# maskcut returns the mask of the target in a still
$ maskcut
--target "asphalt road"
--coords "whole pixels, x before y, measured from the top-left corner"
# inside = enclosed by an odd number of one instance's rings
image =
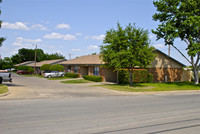
[[[1,98],[0,99],[35,99],[54,98],[64,98],[77,97],[81,97],[100,96],[98,97],[104,96],[121,95],[122,93],[110,90],[105,89],[100,87],[94,87],[88,86],[94,83],[86,84],[64,84],[59,82],[61,81],[57,80],[47,80],[46,78],[30,77],[21,76],[13,73],[12,75],[13,81],[12,83],[4,83],[2,84],[6,84],[11,92],[11,94],[5,97]]]
[[[109,90],[97,91],[99,90],[84,86],[79,86],[67,85],[68,88],[61,89],[65,95],[57,95],[56,97],[52,97],[52,95],[46,96],[34,97],[34,95],[40,95],[40,93],[49,93],[45,89],[38,88],[43,91],[34,93],[27,98],[23,98],[21,94],[20,99],[14,96],[5,98],[4,99],[0,98],[0,133],[3,134],[199,134],[200,130],[200,94],[195,92],[191,93],[171,94],[158,94],[144,95],[122,94],[113,92]],[[20,87],[23,85],[25,90],[29,83],[17,83],[15,87]],[[49,94],[52,94],[54,82],[53,83]],[[31,91],[35,91],[35,87],[31,87]],[[82,89],[85,92],[81,92]],[[27,92],[28,94],[33,92]]]

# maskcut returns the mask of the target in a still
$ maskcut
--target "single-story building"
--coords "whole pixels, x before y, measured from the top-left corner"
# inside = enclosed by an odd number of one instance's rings
[[[52,65],[57,64],[61,64],[59,63],[67,60],[65,59],[56,59],[54,60],[45,60],[40,62],[36,62],[36,66],[35,63],[34,61],[33,61],[26,64],[22,64],[22,63],[15,65],[16,66],[24,65],[27,66],[31,66],[33,69],[35,65],[36,69],[36,73],[39,73],[40,71],[40,67],[45,64],[49,64]]]
[[[58,63],[64,66],[64,68],[65,72],[78,73],[79,75],[79,77],[83,77],[85,75],[89,75],[102,76],[103,80],[103,81],[116,82],[117,78],[117,74],[115,71],[114,73],[112,69],[108,69],[100,66],[104,64],[105,63],[101,61],[99,57],[99,54],[96,55],[89,55],[83,56],[73,59],[66,61],[65,61]]]
[[[155,59],[147,69],[148,69],[149,73],[151,73],[153,76],[153,82],[162,82],[169,81],[167,82],[180,81],[189,81],[190,79],[190,77],[185,77],[185,74],[189,73],[187,72],[189,71],[184,71],[184,69],[182,68],[186,67],[185,65],[173,58],[169,56],[161,51],[157,49],[153,51],[156,55],[157,55]]]
[[[190,80],[189,76],[187,75],[188,77],[184,77],[184,75],[189,74],[182,69],[186,66],[173,58],[160,51],[156,49],[156,50],[152,51],[157,55],[155,59],[147,69],[153,76],[153,82],[162,82],[169,81],[167,82],[178,81],[188,81]],[[63,65],[66,73],[67,72],[78,73],[81,78],[85,75],[89,75],[102,76],[104,81],[112,82],[116,82],[117,80],[117,73],[112,71],[114,70],[112,69],[108,69],[101,66],[105,63],[100,59],[98,54],[96,55],[89,55],[83,56],[73,59],[66,61],[60,62],[59,64]]]

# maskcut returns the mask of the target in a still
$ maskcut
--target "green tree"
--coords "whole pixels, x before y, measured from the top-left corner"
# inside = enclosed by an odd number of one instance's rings
[[[41,66],[40,69],[41,70],[45,71],[49,71],[51,66],[50,64],[45,64]]]
[[[53,71],[60,71],[64,70],[64,67],[62,65],[54,64],[56,65],[51,65],[50,70]]]
[[[20,54],[16,54],[11,56],[11,60],[14,65],[17,64],[21,63],[22,61],[19,55]]]
[[[29,49],[23,48],[18,50],[18,54],[21,60],[21,62],[30,61],[34,61],[35,57],[35,49]],[[37,49],[37,57],[36,58],[39,63],[41,61],[44,60],[44,53],[42,49]]]
[[[152,62],[155,57],[155,56],[152,52],[154,48],[149,46],[150,42],[148,36],[148,31],[146,31],[142,29],[135,26],[135,24],[131,25],[130,23],[124,30],[119,23],[117,25],[117,29],[110,29],[110,30],[106,32],[106,35],[104,40],[103,43],[108,45],[102,45],[101,48],[101,57],[102,59],[105,63],[105,67],[113,68],[117,71],[121,69],[127,69],[129,70],[130,78],[130,85],[133,86],[132,73],[133,75],[133,68],[136,66],[143,68],[147,67]]]
[[[157,8],[157,12],[153,15],[153,20],[161,22],[160,23],[156,30],[151,31],[157,35],[157,40],[163,38],[165,42],[165,45],[169,45],[173,47],[191,64],[193,68],[194,76],[194,83],[197,84],[199,83],[198,72],[200,68],[200,62],[199,64],[200,56],[200,9],[199,11],[200,4],[200,0],[158,0],[160,1],[155,1],[153,2],[155,7]],[[187,58],[174,44],[174,40],[178,38],[184,41],[187,45],[187,49],[186,47],[187,53],[190,58]]]
[[[10,58],[8,57],[4,57],[4,59],[0,61],[0,69],[4,69],[2,70],[6,69],[9,69],[13,67],[13,64]]]
[[[0,48],[2,45],[3,41],[5,41],[5,38],[1,37],[0,38]],[[2,21],[0,19],[0,29],[1,27]],[[0,0],[0,3],[2,3],[2,0]],[[0,11],[0,16],[1,14],[1,9]]]
[[[45,56],[45,60],[49,60],[60,59],[65,59],[65,58],[62,54],[58,53],[54,53],[50,54],[46,53]]]

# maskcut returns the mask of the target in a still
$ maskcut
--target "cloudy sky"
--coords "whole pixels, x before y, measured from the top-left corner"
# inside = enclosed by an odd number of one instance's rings
[[[124,27],[130,23],[136,23],[136,25],[149,31],[149,37],[151,40],[151,45],[167,54],[168,52],[168,47],[164,45],[163,40],[156,41],[155,35],[151,34],[151,29],[156,29],[158,23],[152,20],[152,15],[156,12],[156,8],[153,5],[153,0],[55,0],[3,0],[0,4],[2,12],[0,18],[3,22],[2,27],[0,30],[0,36],[6,37],[6,40],[0,48],[0,53],[2,57],[9,57],[18,52],[18,49],[25,48],[34,49],[37,43],[38,48],[43,49],[45,53],[53,53],[57,52],[63,54],[68,59],[70,53],[72,58],[83,55],[87,55],[95,52],[99,53],[99,47],[102,43],[105,36],[106,31],[112,28],[116,28],[116,23],[118,22]],[[185,64],[188,65],[187,61],[185,60],[172,48],[171,51],[171,56],[176,59]],[[175,43],[179,49],[185,53],[185,42],[176,41]]]

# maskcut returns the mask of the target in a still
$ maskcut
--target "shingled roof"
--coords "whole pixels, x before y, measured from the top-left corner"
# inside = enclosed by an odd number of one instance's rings
[[[89,55],[78,57],[77,58],[66,61],[61,62],[58,64],[65,65],[101,65],[105,63],[103,62],[102,61],[99,57],[101,55],[98,54],[96,55]]]
[[[28,61],[24,62],[14,65],[15,66],[27,66],[32,63],[34,63],[34,61]]]
[[[39,62],[36,63],[36,67],[40,67],[45,64],[52,64],[50,65],[57,64],[61,64],[59,63],[65,61],[65,59],[56,59],[54,60],[47,60]],[[34,67],[34,62],[30,64],[27,65],[33,67]]]

